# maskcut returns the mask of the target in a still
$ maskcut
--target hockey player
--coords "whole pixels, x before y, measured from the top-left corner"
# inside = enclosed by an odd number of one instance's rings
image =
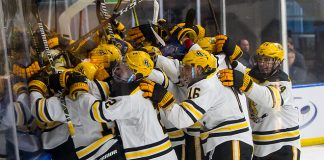
[[[85,113],[88,113],[86,106],[83,106],[69,96],[62,97],[60,98],[56,96],[48,98],[42,89],[37,89],[43,87],[48,91],[54,90],[56,92],[66,86],[67,77],[79,72],[73,72],[69,70],[66,70],[60,74],[55,74],[50,76],[49,79],[37,77],[33,77],[35,80],[30,81],[29,86],[34,92],[31,93],[32,103],[32,110],[37,119],[50,124],[53,123],[66,123],[66,119],[65,114],[61,106],[65,103],[68,110],[71,115],[71,120],[76,131],[73,140],[74,147],[76,148],[76,154],[79,159],[92,159],[96,158],[101,159],[123,159],[124,154],[123,154],[121,146],[115,136],[112,135],[114,124],[113,122],[101,123],[95,122]],[[108,68],[115,61],[119,61],[121,57],[121,54],[117,47],[110,45],[105,45],[96,49],[100,56],[92,57],[96,61],[98,65],[102,65]],[[101,100],[107,99],[109,92],[107,83],[93,79],[93,81],[88,81],[88,85],[90,88],[89,93]],[[88,77],[93,78],[98,71],[96,67],[83,62],[81,66],[77,66],[75,70],[82,72]],[[81,81],[75,88],[88,89],[83,87],[82,83],[82,75],[80,80],[74,80],[77,82]],[[44,93],[39,94],[40,90]],[[70,132],[71,136],[75,133]],[[47,86],[52,89],[46,89]],[[70,150],[70,153],[75,152]],[[77,115],[83,115],[81,117]],[[66,127],[64,131],[67,131]],[[39,101],[39,103],[34,103]],[[54,151],[55,156],[57,156]]]
[[[171,141],[173,147],[176,153],[179,160],[185,159],[185,136],[184,132],[180,129],[177,129],[172,123],[167,120],[164,113],[160,111],[158,116],[161,117],[161,122],[163,126],[168,134]],[[180,101],[183,99],[178,86],[170,81],[166,74],[160,69],[158,68],[153,68],[151,72],[147,78],[148,79],[157,83],[161,85],[173,94],[176,100],[176,101]],[[154,62],[157,57],[158,56],[162,54],[160,50],[156,47],[152,46],[146,46],[139,49],[144,51],[150,55],[150,57],[153,61]]]
[[[123,154],[121,145],[110,129],[112,126],[106,123],[99,123],[91,120],[86,106],[80,105],[80,102],[74,100],[74,92],[79,91],[88,92],[88,91],[94,95],[100,95],[100,89],[94,87],[96,86],[95,82],[90,82],[87,86],[85,77],[78,72],[68,70],[59,74],[51,75],[49,79],[46,79],[36,75],[31,78],[29,84],[32,108],[32,112],[38,120],[47,124],[56,123],[66,123],[67,121],[64,111],[61,105],[65,105],[67,109],[75,130],[75,132],[70,133],[74,146],[73,148],[65,148],[66,154],[63,156],[69,159],[99,159],[108,160],[123,159]],[[49,93],[48,85],[50,89],[66,87],[69,88],[69,95],[62,97],[58,97],[54,96],[46,99],[45,95]],[[54,159],[58,156],[62,156],[64,155],[56,155],[56,152],[52,152]],[[71,157],[76,153],[77,157]],[[87,87],[91,85],[91,90]]]
[[[83,93],[77,94],[77,99],[82,105],[89,106],[90,115],[93,120],[100,122],[108,122],[112,120],[115,120],[118,126],[123,143],[126,159],[132,160],[137,159],[176,160],[177,158],[170,141],[168,135],[164,133],[157,117],[155,109],[150,101],[142,97],[143,92],[139,88],[139,81],[148,76],[148,74],[152,71],[154,64],[147,53],[140,51],[133,51],[126,54],[122,62],[120,62],[113,68],[112,73],[113,80],[110,85],[111,97],[106,101],[102,101],[87,93]],[[164,104],[167,105],[169,101],[174,101],[173,97],[165,97],[165,101]],[[159,95],[154,95],[160,98]]]
[[[244,69],[232,70],[228,70],[228,69],[220,71],[220,79],[225,86],[232,86],[244,93],[248,99],[250,120],[253,132],[254,152],[253,160],[281,159],[279,160],[300,159],[300,134],[298,122],[298,109],[293,105],[292,86],[291,82],[287,74],[280,70],[280,66],[284,58],[284,52],[282,47],[279,43],[267,42],[262,43],[256,51],[256,65],[248,72],[244,74]]]
[[[191,50],[183,57],[183,65],[181,68],[181,75],[182,83],[187,85],[188,89],[187,95],[187,99],[179,104],[175,103],[167,106],[158,105],[166,113],[168,120],[174,124],[178,128],[185,128],[190,126],[197,122],[202,123],[201,139],[204,149],[204,154],[211,159],[251,159],[252,153],[252,143],[251,132],[248,124],[238,106],[234,97],[229,88],[222,86],[216,75],[216,59],[206,51],[202,50]],[[159,104],[161,100],[151,96],[151,95],[162,94],[168,95],[170,93],[163,90],[159,85],[152,82],[141,82],[141,88],[144,92],[144,96],[151,99],[155,103]]]

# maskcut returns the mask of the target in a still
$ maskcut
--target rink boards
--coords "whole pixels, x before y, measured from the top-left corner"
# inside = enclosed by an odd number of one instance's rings
[[[293,94],[295,101],[295,106],[299,107],[300,115],[299,122],[300,120],[301,138],[302,146],[307,146],[320,144],[324,144],[324,83],[316,83],[318,84],[299,85],[293,86]]]

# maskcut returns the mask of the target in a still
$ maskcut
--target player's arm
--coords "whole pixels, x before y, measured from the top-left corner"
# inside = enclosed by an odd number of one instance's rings
[[[149,76],[146,78],[148,79],[163,86],[164,88],[168,88],[169,86],[169,79],[167,75],[160,69],[153,69]]]
[[[202,118],[208,108],[209,108],[212,101],[205,99],[207,91],[203,91],[199,88],[189,88],[189,96],[188,100],[186,100],[178,104],[173,102],[176,102],[171,92],[168,91],[161,86],[151,81],[145,81],[140,84],[140,87],[144,92],[143,96],[150,99],[153,103],[157,104],[158,107],[163,109],[165,113],[167,118],[175,127],[180,128],[185,128],[190,126]]]
[[[257,104],[261,106],[268,107],[277,107],[282,105],[283,103],[279,86],[272,85],[266,86],[262,86],[252,81],[252,78],[247,74],[245,74],[236,70],[226,69],[220,71],[220,75],[219,78],[224,86],[233,87],[245,93],[246,96]]]
[[[172,59],[159,55],[158,55],[156,59],[156,67],[159,68],[165,72],[165,73],[170,79],[173,83],[179,83],[180,69],[180,61],[176,59]]]
[[[138,111],[134,108],[129,96],[122,96],[114,98],[109,98],[105,101],[100,100],[88,93],[84,92],[79,94],[78,93],[77,99],[80,103],[80,105],[88,107],[88,111],[92,120],[103,123],[110,122],[117,119],[124,119],[132,117],[138,115]]]
[[[48,86],[53,86],[54,82],[54,78],[50,80],[46,78],[46,76],[39,74],[34,74],[29,80],[28,84],[28,88],[30,93],[31,113],[35,118],[41,122],[47,122],[58,121],[63,122],[67,119],[64,117],[64,113],[60,105],[61,105],[60,101],[57,97],[53,97],[47,98],[46,97],[49,93],[49,88],[56,88],[54,87],[50,87]],[[57,83],[59,83],[59,80],[57,80]],[[52,83],[51,85],[48,83]]]

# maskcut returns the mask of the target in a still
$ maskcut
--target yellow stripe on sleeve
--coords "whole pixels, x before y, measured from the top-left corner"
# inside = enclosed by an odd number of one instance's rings
[[[95,120],[95,121],[103,123],[106,123],[106,121],[104,121],[101,117],[99,111],[100,103],[101,102],[97,101],[92,105],[91,109],[93,116],[93,117]]]
[[[185,109],[193,114],[197,120],[202,118],[203,117],[203,113],[202,113],[190,104],[185,102],[182,102],[181,104]]]
[[[275,108],[279,108],[281,105],[281,100],[280,91],[276,88],[273,86],[268,86],[268,88],[272,91],[273,95],[272,99],[273,97],[273,107]]]
[[[39,105],[39,109],[38,112],[39,116],[43,122],[51,122],[46,116],[44,112],[44,104],[46,103],[44,98],[43,97],[40,101]]]

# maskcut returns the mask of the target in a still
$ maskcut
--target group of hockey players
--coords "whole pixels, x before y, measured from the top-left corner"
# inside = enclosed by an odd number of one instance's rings
[[[41,144],[34,143],[34,148],[40,147],[55,160],[91,159],[108,160],[145,160],[150,159],[163,160],[277,160],[300,159],[300,137],[298,121],[298,110],[293,104],[291,79],[280,68],[284,58],[283,46],[275,42],[263,42],[256,51],[255,64],[252,68],[247,68],[237,61],[243,53],[230,37],[223,34],[205,38],[205,30],[202,26],[182,23],[172,26],[162,19],[156,24],[145,24],[131,28],[127,31],[121,22],[114,21],[111,25],[113,33],[106,28],[102,28],[91,38],[71,50],[65,50],[73,41],[47,31],[46,35],[48,48],[44,47],[41,32],[35,32],[31,40],[34,60],[31,65],[24,67],[15,63],[12,68],[15,79],[13,86],[17,130],[25,134],[40,131]],[[163,46],[155,34],[160,36],[165,43]],[[27,152],[38,150],[27,146]],[[247,116],[243,113],[246,106],[248,111]],[[242,94],[246,103],[242,103]],[[27,84],[21,79],[27,79]]]

